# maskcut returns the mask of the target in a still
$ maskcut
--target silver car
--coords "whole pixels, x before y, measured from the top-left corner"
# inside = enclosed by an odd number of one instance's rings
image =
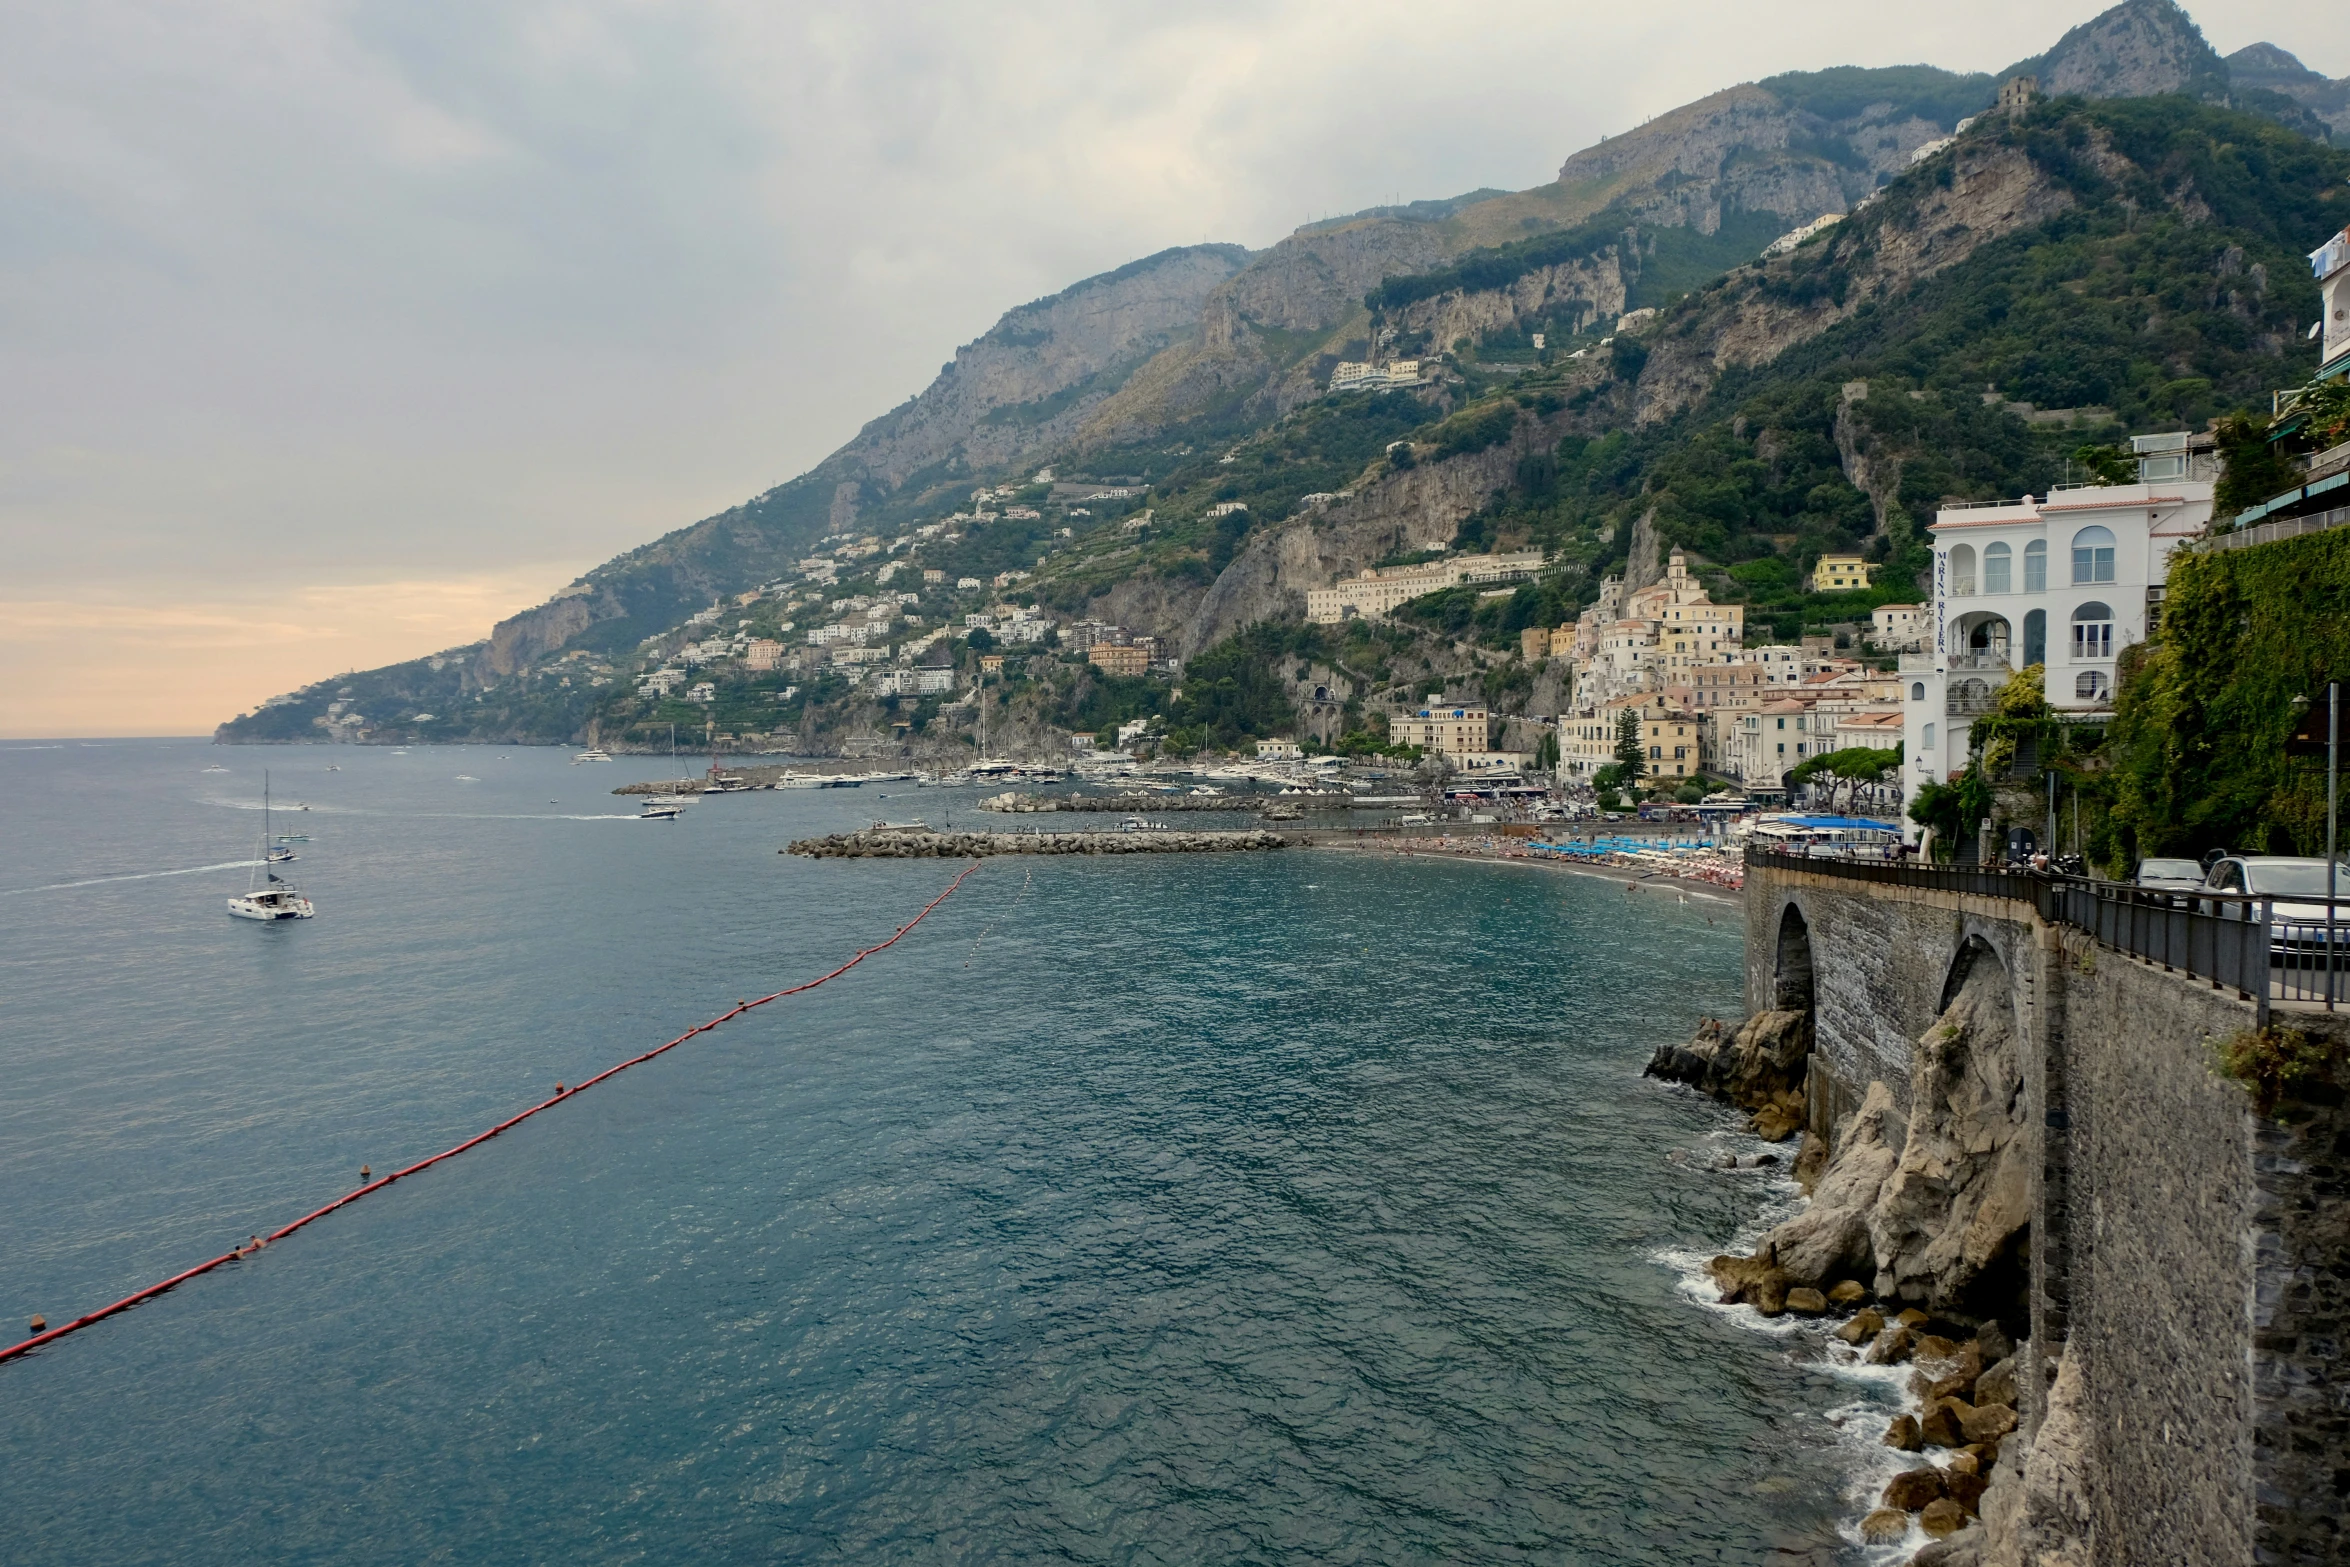
[[[2197,891],[2205,885],[2206,877],[2202,863],[2193,859],[2169,858],[2151,858],[2140,862],[2132,884],[2142,888],[2166,891]]]
[[[2307,958],[2327,951],[2327,863],[2322,857],[2224,856],[2212,866],[2201,889],[2206,892],[2275,900],[2268,905],[2272,956]],[[2338,964],[2350,956],[2350,901],[2337,902],[2332,947]],[[2350,863],[2337,863],[2335,878],[2337,897],[2350,899]],[[2246,917],[2246,903],[2214,903],[2213,912],[2236,918]]]

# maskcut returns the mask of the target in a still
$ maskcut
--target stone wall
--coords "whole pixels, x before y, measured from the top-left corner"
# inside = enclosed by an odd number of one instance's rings
[[[2350,1382],[2339,1361],[2350,1322],[2350,1111],[2332,1086],[2310,1087],[2262,1117],[2245,1087],[2215,1071],[2215,1046],[2260,1022],[2254,1002],[2097,945],[2081,932],[2041,923],[2030,903],[1756,866],[1748,872],[1747,1002],[1753,1011],[1808,1004],[1815,1014],[1809,1116],[1823,1135],[1879,1081],[1907,1104],[1915,1043],[1980,965],[1995,962],[2010,988],[2018,1032],[2025,1134],[2032,1139],[2030,1332],[2020,1400],[2026,1441],[2037,1435],[2060,1364],[2066,1368],[2086,1512],[2069,1541],[2034,1540],[1982,1562],[2180,1563],[2187,1567],[2350,1562],[2343,1489],[2350,1480]],[[2273,1021],[2350,1041],[2350,1020],[2278,1015]]]
[[[2253,1004],[2095,945],[2084,934],[2069,932],[2051,947],[2060,955],[2068,1026],[2047,1031],[2047,1048],[2062,1062],[2065,1091],[2042,1118],[2045,1141],[2067,1145],[2071,1199],[2061,1235],[2035,1232],[2067,1262],[2064,1356],[2083,1356],[2084,1412],[2092,1446],[2089,1493],[2100,1561],[2250,1564],[2254,1559],[2252,1344],[2255,1122],[2245,1090],[2212,1071],[2212,1045],[2255,1024]]]

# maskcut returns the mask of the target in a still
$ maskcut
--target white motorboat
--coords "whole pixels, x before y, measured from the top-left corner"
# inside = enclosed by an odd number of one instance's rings
[[[640,819],[651,820],[675,820],[681,816],[683,807],[680,803],[655,798],[646,800],[640,812]]]
[[[573,759],[573,764],[600,762],[609,762],[614,759],[605,751],[591,748],[576,755]]]
[[[246,893],[227,898],[227,908],[232,917],[261,921],[272,921],[313,918],[315,913],[314,905],[297,888],[266,868],[271,861],[292,860],[293,851],[270,844],[268,776],[265,771],[264,822],[261,840],[262,859],[254,864],[254,873],[267,879],[257,885],[251,876]]]
[[[267,848],[264,858],[265,864],[278,864],[291,862],[297,858],[295,851],[289,846],[278,844]]]
[[[217,764],[211,764],[200,771],[206,774],[225,774],[231,770]]]

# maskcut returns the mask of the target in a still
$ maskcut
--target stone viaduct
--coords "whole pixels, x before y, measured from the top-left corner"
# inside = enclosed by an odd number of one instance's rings
[[[2263,1116],[2244,1087],[2214,1070],[2214,1047],[2262,1022],[2256,1000],[2100,945],[2081,929],[2044,918],[2031,898],[1999,895],[1997,881],[1753,857],[1747,870],[1747,1005],[1810,1010],[1814,1029],[1808,1112],[1812,1130],[1827,1137],[1876,1080],[1910,1113],[1913,1046],[1962,986],[1996,982],[2012,1004],[2021,1065],[2014,1113],[2030,1146],[2029,1341],[2022,1386],[2024,1431],[2038,1429],[2060,1359],[2078,1357],[2091,1561],[2116,1564],[2350,1563],[2350,1382],[2338,1357],[2350,1323],[2350,1122],[2338,1091],[2312,1088]],[[2333,1019],[2279,1013],[2272,1019],[2326,1036]]]

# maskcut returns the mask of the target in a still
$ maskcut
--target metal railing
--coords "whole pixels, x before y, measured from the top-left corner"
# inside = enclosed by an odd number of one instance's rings
[[[2202,542],[2206,550],[2230,550],[2247,548],[2304,534],[2322,532],[2350,524],[2350,505],[2311,515],[2255,524],[2228,533],[2215,535]]]
[[[1779,868],[1845,879],[2029,902],[2043,919],[2081,929],[2103,945],[2235,992],[2256,1004],[2264,1024],[2272,1003],[2340,1006],[2350,1002],[2350,889],[2332,901],[2333,925],[2329,936],[2326,897],[2171,892],[2113,882],[1998,867],[1920,864],[1876,849],[1821,848],[1802,854],[1748,847],[1747,867]]]

